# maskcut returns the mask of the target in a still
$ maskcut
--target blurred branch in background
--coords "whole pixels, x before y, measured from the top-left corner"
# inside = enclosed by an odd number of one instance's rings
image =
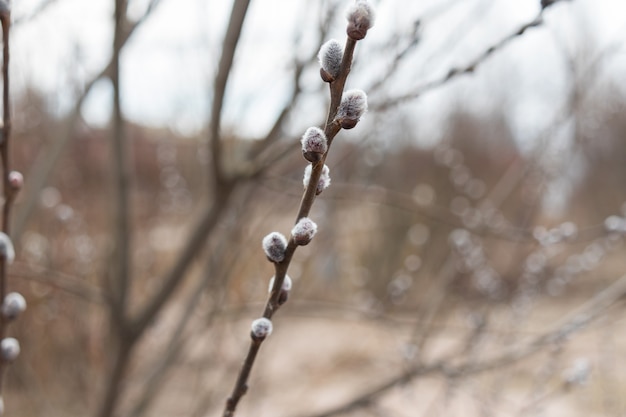
[[[29,172],[29,179],[26,195],[20,211],[16,216],[13,224],[15,236],[19,239],[28,221],[35,211],[39,194],[46,185],[63,152],[75,133],[76,125],[81,119],[81,110],[86,99],[96,83],[105,78],[111,78],[114,64],[114,54],[103,69],[85,83],[82,91],[76,99],[72,109],[67,117],[67,121],[55,141],[48,144],[46,148],[42,149],[32,166],[33,172]],[[120,49],[124,47],[135,32],[150,16],[162,0],[151,0],[143,15],[131,23],[124,17],[117,42]]]

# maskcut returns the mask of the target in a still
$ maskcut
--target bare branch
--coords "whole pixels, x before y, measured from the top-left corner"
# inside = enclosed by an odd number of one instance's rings
[[[222,48],[222,53],[218,67],[218,71],[214,82],[213,99],[209,130],[209,142],[213,163],[214,177],[216,188],[219,189],[225,185],[225,173],[223,168],[222,151],[222,144],[220,132],[221,124],[221,115],[228,79],[230,75],[235,53],[239,40],[250,1],[248,0],[235,0],[232,9],[229,24],[226,33]]]
[[[338,74],[335,79],[329,82],[330,92],[330,105],[324,130],[324,134],[327,140],[328,148],[319,161],[311,164],[311,174],[308,184],[305,189],[295,221],[296,224],[300,219],[308,216],[317,195],[317,186],[321,177],[325,164],[324,164],[334,138],[341,129],[341,125],[337,123],[336,119],[344,91],[345,83],[350,72],[355,48],[357,41],[348,35],[345,45]],[[240,400],[245,394],[247,390],[247,382],[258,352],[264,339],[252,337],[248,351],[231,394],[227,401],[223,416],[232,417]],[[298,245],[292,237],[288,243],[285,251],[283,260],[274,263],[275,268],[274,283],[262,317],[270,320],[280,305],[281,290],[292,258]]]
[[[528,29],[537,27],[543,24],[542,10],[534,19],[522,26],[487,49],[465,66],[453,68],[442,78],[425,83],[409,92],[399,96],[391,97],[372,106],[372,109],[378,111],[384,111],[406,102],[414,99],[429,91],[433,90],[442,86],[462,75],[473,73],[477,68],[496,52],[502,49],[509,43],[525,33]]]
[[[29,219],[35,210],[40,192],[47,183],[66,146],[73,137],[73,129],[79,120],[82,106],[94,85],[99,81],[105,78],[110,78],[113,70],[113,55],[109,62],[85,84],[81,93],[77,98],[63,129],[58,138],[40,151],[32,165],[33,171],[29,173],[28,189],[21,204],[21,210],[17,214],[13,224],[15,239],[19,240]],[[152,14],[162,0],[152,0],[145,12],[139,19],[129,25],[126,20],[119,42],[121,47],[125,46],[135,32]]]

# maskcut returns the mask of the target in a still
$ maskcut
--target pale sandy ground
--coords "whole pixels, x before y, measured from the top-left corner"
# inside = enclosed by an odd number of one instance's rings
[[[349,415],[404,417],[409,416],[619,416],[626,415],[626,336],[623,331],[625,320],[622,308],[617,308],[608,316],[561,344],[548,347],[538,354],[511,366],[451,383],[440,376],[423,378],[393,390],[383,396],[371,413],[360,410]],[[276,331],[263,347],[252,375],[249,392],[242,401],[237,416],[272,417],[308,416],[327,410],[401,372],[409,364],[404,353],[412,328],[406,324],[394,324],[384,321],[362,319],[293,317],[286,310],[284,316],[275,319]],[[509,341],[515,345],[549,327],[566,312],[580,303],[583,299],[563,305],[542,304]],[[455,314],[440,334],[429,343],[426,357],[440,357],[454,351],[467,332],[466,319]],[[514,326],[503,317],[493,325],[499,331],[488,333],[485,344],[477,349],[476,358],[485,359],[498,352],[496,340]],[[563,377],[578,360],[588,361],[591,371],[588,380],[582,385],[564,389]],[[228,375],[223,377],[229,390],[235,375]],[[221,407],[216,407],[206,416],[219,416]],[[245,350],[233,346],[231,353]],[[236,326],[245,329],[246,323]]]
[[[421,378],[391,390],[376,402],[376,407],[354,411],[348,416],[411,417],[516,417],[537,416],[560,417],[599,417],[626,416],[626,310],[622,304],[616,306],[605,316],[563,343],[546,347],[541,353],[507,367],[453,381],[438,375]],[[410,364],[407,345],[412,333],[414,317],[406,314],[378,320],[352,311],[307,306],[306,311],[294,304],[284,307],[274,318],[275,332],[264,342],[251,376],[249,393],[241,400],[237,417],[311,417],[337,406],[399,374]],[[254,308],[239,314],[240,320],[222,320],[223,326],[200,327],[200,322],[194,326],[188,349],[166,378],[167,383],[154,404],[145,415],[152,417],[198,417],[221,416],[222,408],[235,380],[239,365],[248,347],[249,322],[258,310]],[[534,307],[532,314],[516,322],[510,321],[510,307],[504,306],[494,313],[491,327],[472,355],[478,360],[487,360],[508,347],[519,345],[550,328],[565,314],[584,302],[583,298],[572,298],[565,302],[546,301]],[[471,309],[449,313],[448,320],[438,319],[439,332],[430,339],[424,351],[425,361],[431,361],[458,351],[468,333],[468,315]],[[591,371],[586,384],[565,390],[562,377],[581,357],[588,361]],[[92,416],[66,402],[57,403],[49,397],[50,407],[46,417]],[[9,411],[34,400],[32,391],[8,393]],[[134,379],[126,388],[123,409],[133,402],[133,391],[143,387]],[[38,393],[54,388],[41,386]],[[20,417],[43,414],[19,413]],[[157,356],[158,350],[143,350]],[[196,412],[201,402],[206,405]]]

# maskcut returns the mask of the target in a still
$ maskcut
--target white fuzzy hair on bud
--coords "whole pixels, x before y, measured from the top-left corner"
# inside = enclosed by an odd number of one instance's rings
[[[305,132],[301,140],[303,156],[307,160],[314,163],[319,162],[328,149],[327,139],[323,130],[317,127],[309,127]]]
[[[356,125],[362,116],[367,110],[368,106],[367,101],[367,96],[364,91],[357,89],[351,89],[353,90],[348,90],[343,93],[341,102],[337,112],[336,120],[340,122],[342,128],[346,129],[350,129],[356,126]]]
[[[307,217],[302,217],[296,224],[293,228],[291,232],[294,242],[298,245],[303,246],[309,244],[313,238],[317,231],[317,224]]]
[[[10,320],[16,319],[19,315],[25,311],[27,306],[26,301],[20,293],[16,292],[11,292],[5,296],[1,309],[2,315],[5,319]]]
[[[19,356],[20,352],[20,347],[19,343],[17,339],[11,337],[3,338],[0,344],[0,355],[3,361],[8,362],[12,362]]]
[[[251,325],[251,335],[253,339],[258,340],[263,340],[272,333],[273,327],[272,322],[264,317],[254,320]]]
[[[324,165],[323,170],[322,168],[322,173],[318,182],[316,190],[316,195],[318,195],[330,185],[331,181],[330,175],[329,173],[330,171],[327,165]],[[304,172],[303,183],[305,188],[309,186],[310,179],[312,172],[312,165],[307,165]]]
[[[288,276],[290,275],[285,275],[281,288],[281,290],[288,291],[292,290],[292,279]],[[272,291],[275,279],[274,275],[270,280],[269,285],[268,292]]]
[[[12,242],[10,238],[6,233],[0,232],[0,258],[3,258],[9,265],[13,262],[15,258],[15,253],[14,248]]]
[[[363,39],[366,35],[368,30],[374,25],[375,17],[375,10],[371,4],[366,0],[356,0],[354,4],[349,7],[346,12],[346,17],[348,21],[347,33],[350,38],[357,41]]]
[[[280,233],[276,232],[272,232],[263,238],[262,243],[263,248],[266,255],[269,260],[276,263],[282,262],[284,260],[285,252],[287,245],[287,241],[285,237]]]
[[[322,45],[318,54],[318,58],[320,65],[320,73],[324,81],[331,82],[335,80],[339,75],[344,52],[343,47],[337,40],[331,39]]]

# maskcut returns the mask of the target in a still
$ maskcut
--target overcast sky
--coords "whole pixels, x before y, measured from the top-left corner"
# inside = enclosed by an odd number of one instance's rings
[[[170,127],[189,133],[205,125],[210,101],[210,87],[231,2],[222,0],[162,0],[161,6],[134,37],[123,55],[123,106],[128,117],[142,123]],[[626,0],[575,0],[556,5],[546,12],[544,27],[532,30],[497,54],[474,75],[459,83],[464,94],[476,94],[475,107],[493,105],[493,96],[505,96],[510,89],[517,99],[512,106],[520,119],[529,119],[535,127],[567,88],[567,55],[578,55],[590,47],[592,54],[611,47],[611,56],[607,58],[607,74],[624,71],[626,62],[623,42],[626,38]],[[461,65],[520,25],[532,19],[539,10],[539,0],[426,0],[422,1],[382,0],[377,2],[379,14],[376,24],[358,51],[352,82],[368,83],[377,71],[367,69],[373,57],[366,49],[382,45],[393,31],[408,31],[416,19],[423,18],[422,43],[400,72],[389,91],[438,77],[452,65]],[[12,41],[12,80],[17,91],[29,85],[44,91],[52,108],[62,111],[71,105],[76,89],[107,62],[111,49],[113,0],[59,0],[35,18],[15,26]],[[260,135],[269,126],[288,93],[289,81],[283,76],[288,73],[294,35],[298,33],[304,37],[302,48],[305,54],[320,47],[305,29],[323,1],[289,0],[257,0],[252,2],[235,67],[229,86],[225,120],[244,135]],[[94,124],[107,122],[110,105],[110,87],[103,82],[93,92],[84,109],[87,119]],[[440,108],[460,92],[447,90],[430,94],[407,106],[419,117],[436,118]],[[19,20],[44,0],[14,0],[13,17]],[[329,37],[345,39],[342,8]],[[130,0],[130,10],[135,15],[141,14],[147,0]],[[312,76],[312,83],[320,82]]]

